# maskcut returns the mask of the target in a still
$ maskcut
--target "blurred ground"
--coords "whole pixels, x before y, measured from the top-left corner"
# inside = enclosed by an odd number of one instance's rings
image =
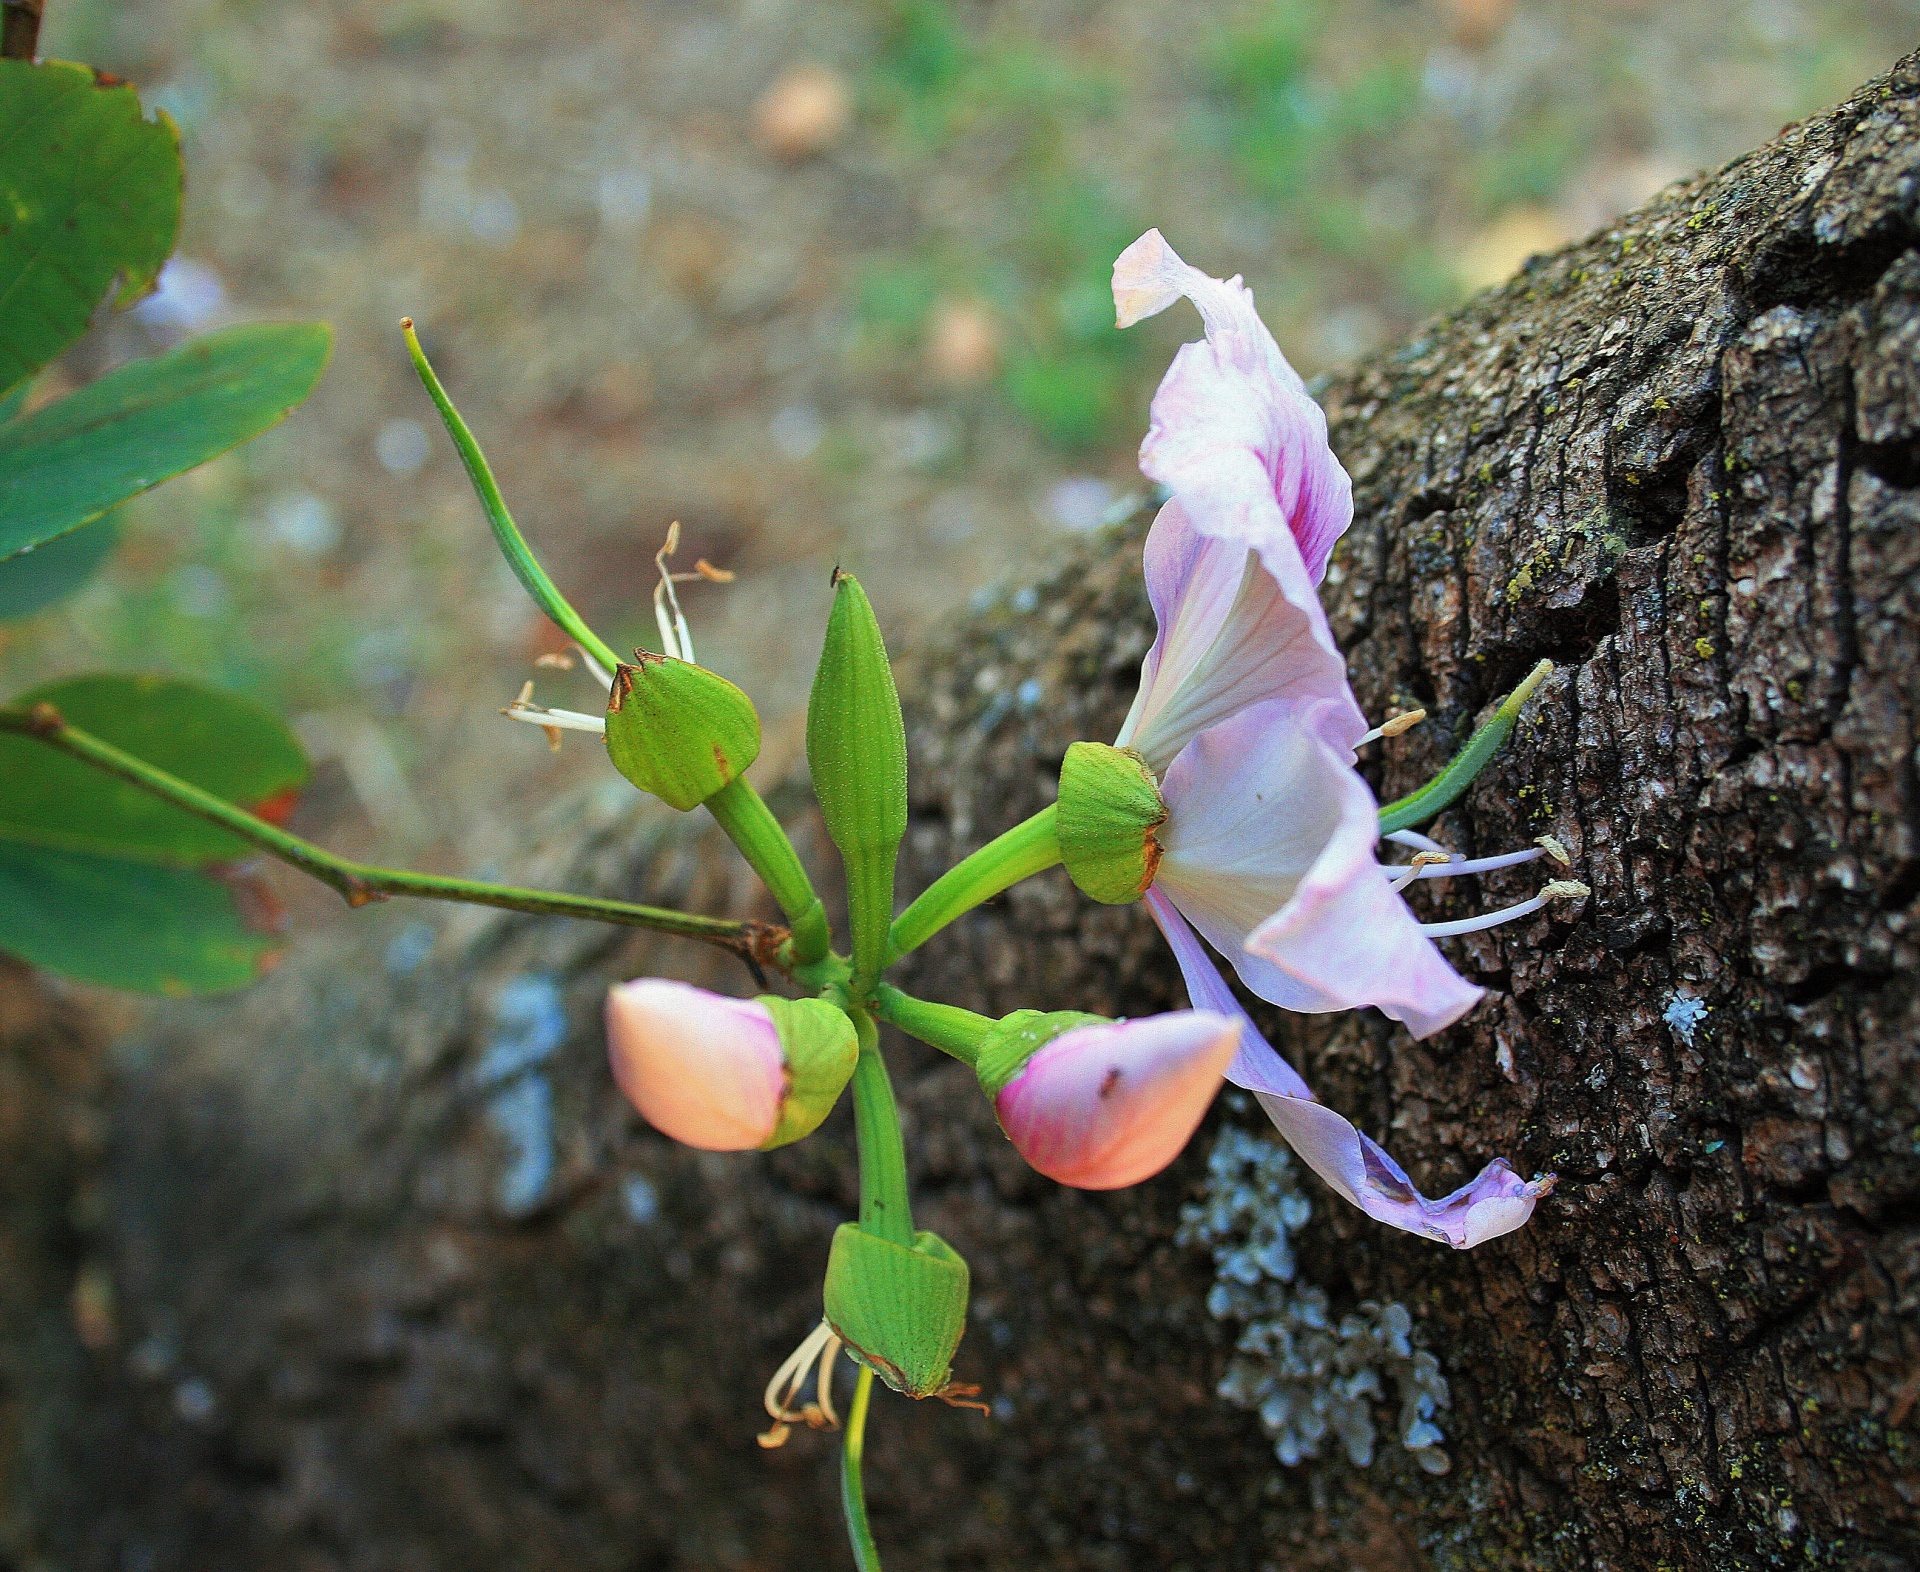
[[[224,315],[326,317],[340,346],[321,393],[279,433],[134,506],[114,568],[74,602],[4,635],[3,685],[102,663],[194,672],[255,693],[295,716],[323,765],[303,821],[344,849],[462,871],[518,869],[541,802],[570,782],[604,781],[610,808],[630,799],[589,741],[550,758],[539,733],[495,718],[548,638],[493,552],[462,475],[406,364],[395,322],[412,313],[553,574],[618,646],[650,638],[651,555],[670,520],[739,582],[688,593],[700,656],[753,690],[769,723],[768,766],[791,760],[834,562],[861,572],[896,637],[1045,559],[1053,542],[1127,508],[1147,395],[1191,313],[1116,334],[1105,284],[1113,254],[1151,224],[1212,272],[1244,271],[1283,344],[1307,373],[1351,359],[1681,175],[1732,156],[1883,68],[1920,32],[1920,0],[1365,0],[1234,3],[888,0],[581,0],[565,6],[474,0],[50,0],[44,48],[130,76],[186,130],[190,191],[181,257],[164,296],[70,363],[71,377]],[[598,707],[584,677],[541,673],[547,703]],[[330,894],[296,899],[301,924],[339,913]]]

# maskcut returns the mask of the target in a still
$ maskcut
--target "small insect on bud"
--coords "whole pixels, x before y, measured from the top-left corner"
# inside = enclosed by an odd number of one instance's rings
[[[683,812],[697,806],[737,779],[758,755],[761,743],[760,721],[751,701],[743,691],[716,673],[688,661],[642,652],[636,665],[621,664],[615,673],[606,716],[606,745],[614,766],[634,784]]]
[[[1132,750],[1083,741],[1070,745],[1061,770],[1057,814],[1057,830],[1063,863],[1076,886],[1095,900],[1111,905],[1136,902],[1152,883],[1163,851],[1156,833],[1169,814],[1154,777],[1143,758]]]
[[[983,1048],[975,1067],[1014,1146],[1035,1169],[1062,1184],[1089,1189],[1115,1189],[1141,1182],[1162,1170],[1184,1147],[1217,1092],[1239,1042],[1240,1024],[1224,1015],[1203,1011],[1183,1011],[1119,1022],[1065,1012],[1050,1016],[1024,1010],[1004,1019]]]
[[[606,1010],[610,1058],[616,1083],[641,1114],[661,1132],[691,1147],[720,1151],[772,1149],[808,1135],[824,1120],[852,1075],[859,1049],[853,1024],[842,1011],[819,999],[790,1000],[772,996],[740,1001],[671,980],[639,979],[610,989]]]

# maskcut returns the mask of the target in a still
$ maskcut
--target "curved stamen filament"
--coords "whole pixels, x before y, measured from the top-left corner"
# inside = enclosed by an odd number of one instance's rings
[[[1383,838],[1417,850],[1442,854],[1451,857],[1444,847],[1430,837],[1413,830],[1398,830],[1386,834]]]
[[[1533,914],[1554,900],[1583,898],[1591,894],[1589,887],[1577,881],[1557,880],[1546,884],[1537,896],[1528,901],[1477,917],[1448,922],[1422,924],[1422,932],[1433,938],[1457,936],[1489,929]]]
[[[805,1423],[811,1428],[839,1428],[839,1419],[833,1403],[831,1386],[834,1363],[843,1342],[824,1318],[776,1370],[763,1394],[763,1406],[775,1423],[755,1438],[764,1449],[778,1448],[787,1441],[792,1423]],[[810,1377],[814,1379],[815,1401],[796,1407],[795,1403]]]
[[[548,732],[550,740],[557,742],[557,732],[571,730],[601,735],[605,733],[605,718],[572,711],[552,709],[534,704],[531,700],[533,685],[529,680],[514,701],[499,712],[509,718],[540,726]]]

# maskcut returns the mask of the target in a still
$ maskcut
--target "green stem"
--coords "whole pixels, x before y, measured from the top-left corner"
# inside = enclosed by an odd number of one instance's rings
[[[876,990],[875,1005],[879,1018],[899,1028],[915,1038],[972,1066],[976,1063],[984,1034],[996,1024],[992,1019],[961,1008],[918,999],[890,985],[883,985]]]
[[[486,514],[495,539],[519,581],[546,614],[610,673],[621,663],[618,656],[588,626],[557,589],[530,550],[512,518],[480,446],[442,386],[421,345],[411,318],[403,318],[401,326],[417,374],[437,407]]]
[[[861,1191],[860,1227],[882,1238],[912,1248],[913,1232],[903,1140],[889,1075],[879,1050],[877,1029],[871,1014],[856,1005],[850,1010],[859,1042],[859,1055],[852,1080]]]
[[[831,937],[827,915],[787,834],[765,802],[744,777],[737,777],[704,804],[773,894],[792,928],[791,954],[796,965],[811,965],[827,956]]]
[[[857,1572],[880,1572],[880,1561],[868,1520],[863,1481],[864,1433],[874,1377],[872,1370],[862,1366],[860,1370],[845,1428],[841,1476],[842,1502]]]
[[[1380,832],[1386,834],[1415,827],[1434,818],[1460,797],[1487,765],[1511,733],[1525,702],[1554,669],[1551,662],[1543,660],[1531,671],[1446,767],[1425,786],[1405,797],[1380,808]]]
[[[1049,806],[972,853],[929,886],[892,924],[888,956],[889,962],[910,952],[952,921],[1023,879],[1054,866],[1061,860],[1056,806]]]
[[[65,721],[53,706],[39,703],[27,711],[0,709],[0,731],[30,736],[220,826],[336,889],[355,908],[394,894],[597,920],[697,938],[758,961],[770,960],[780,932],[757,925],[596,898],[494,885],[471,880],[391,869],[346,860],[261,819],[194,784],[178,778]]]

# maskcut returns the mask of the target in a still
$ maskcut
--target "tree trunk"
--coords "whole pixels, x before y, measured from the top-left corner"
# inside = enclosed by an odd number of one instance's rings
[[[1558,663],[1507,752],[1437,832],[1478,855],[1557,836],[1592,898],[1448,947],[1492,998],[1425,1044],[1369,1015],[1265,1020],[1323,1097],[1381,1136],[1432,1194],[1499,1154],[1560,1180],[1525,1231],[1462,1254],[1378,1227],[1294,1173],[1231,1097],[1167,1176],[1116,1195],[1062,1191],[1023,1169],[963,1069],[904,1043],[894,1050],[920,1213],[973,1264],[974,1311],[957,1373],[984,1386],[992,1417],[884,1400],[869,1443],[875,1526],[894,1568],[1601,1569],[1920,1566],[1911,1430],[1920,1384],[1920,1055],[1911,913],[1920,888],[1915,722],[1920,687],[1920,77],[1916,56],[1842,106],[1521,275],[1324,392],[1358,507],[1326,592],[1364,706],[1425,705],[1429,723],[1368,754],[1383,799],[1416,785],[1538,658]],[[95,1351],[8,1320],[28,1537],[62,1568],[618,1568],[843,1565],[828,1437],[757,1449],[759,1385],[814,1320],[829,1230],[856,1206],[850,1120],[767,1158],[687,1153],[642,1128],[610,1089],[596,1020],[607,980],[662,966],[737,989],[741,980],[647,939],[479,912],[427,929],[393,906],[317,946],[236,1007],[183,1009],[116,1065],[108,1209],[79,1244],[9,1222],[38,1273],[88,1268],[118,1299],[81,1317]],[[1135,530],[1099,539],[1052,581],[970,616],[903,673],[915,759],[908,888],[1047,801],[1066,744],[1115,733],[1150,635]],[[1131,1014],[1183,1002],[1174,967],[1139,910],[1090,906],[1056,870],[960,923],[917,957],[908,987],[992,1013],[1025,1005]],[[746,897],[712,833],[663,813],[603,829],[555,878],[737,913]],[[1447,917],[1525,898],[1536,867],[1431,896]],[[1266,1419],[1218,1397],[1223,1378]]]

